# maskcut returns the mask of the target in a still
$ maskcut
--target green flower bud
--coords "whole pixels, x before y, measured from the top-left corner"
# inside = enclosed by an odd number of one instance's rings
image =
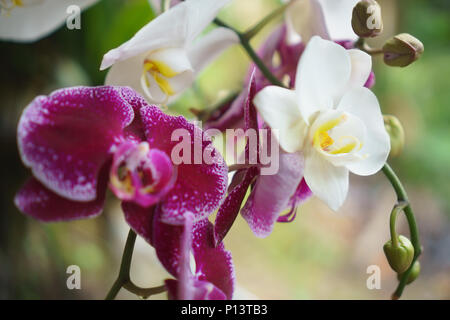
[[[404,33],[395,36],[386,42],[382,49],[384,54],[384,60],[387,65],[392,66],[404,67],[407,66],[415,61],[420,57],[424,50],[424,47],[421,41],[414,37],[409,34]]]
[[[386,130],[390,137],[391,148],[390,152],[390,156],[395,157],[399,155],[402,151],[404,147],[405,141],[405,135],[403,127],[399,120],[395,116],[391,115],[384,115],[383,117]]]
[[[417,279],[420,273],[421,269],[419,261],[415,261],[415,262],[413,265],[413,267],[408,277],[406,284],[410,284],[411,283]],[[402,274],[398,274],[397,277],[399,281],[401,280],[402,276]]]
[[[374,0],[363,0],[355,4],[357,5],[353,8],[352,17],[352,27],[355,33],[359,36],[364,38],[369,37],[376,37],[382,32],[383,28],[383,24],[382,20],[381,9],[378,3]]]
[[[412,244],[409,239],[401,235],[397,239],[397,245],[390,240],[384,245],[383,249],[385,253],[387,259],[392,269],[398,273],[402,273],[408,269],[412,262],[414,255],[414,248]]]

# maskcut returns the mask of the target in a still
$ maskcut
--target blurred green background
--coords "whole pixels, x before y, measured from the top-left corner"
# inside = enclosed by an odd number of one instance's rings
[[[116,277],[128,228],[116,200],[111,195],[103,216],[92,220],[43,225],[23,215],[13,206],[13,196],[29,174],[20,161],[16,144],[16,126],[22,110],[36,95],[47,94],[57,88],[78,85],[102,85],[106,72],[98,71],[103,54],[127,40],[155,15],[145,0],[104,0],[82,13],[82,29],[73,31],[62,28],[47,38],[31,44],[0,43],[1,150],[2,158],[0,233],[0,299],[64,299],[103,298]],[[236,298],[292,299],[387,299],[396,286],[395,275],[389,268],[382,252],[382,245],[388,238],[388,216],[395,199],[392,189],[381,174],[364,178],[352,176],[349,196],[343,208],[337,213],[332,212],[318,200],[312,199],[300,208],[298,218],[292,224],[278,224],[272,235],[265,239],[255,238],[240,217],[226,240],[226,247],[233,252],[238,286]],[[391,162],[406,185],[417,216],[424,249],[421,277],[405,291],[404,299],[450,299],[450,168],[450,2],[446,0],[413,1],[409,0],[381,0],[385,31],[375,45],[379,45],[390,36],[402,32],[411,33],[425,44],[425,53],[419,61],[404,69],[386,67],[379,58],[375,58],[376,84],[374,88],[385,113],[394,114],[402,121],[406,132],[406,148],[402,155]],[[240,90],[249,61],[244,51],[237,46],[226,52],[203,73],[193,88],[187,91],[183,98],[170,108],[170,112],[189,116],[189,108],[210,108],[227,93]],[[279,5],[277,0],[234,0],[231,6],[221,13],[223,19],[243,31]],[[160,285],[167,275],[155,257],[152,248],[139,239],[137,243],[131,275],[142,286]],[[66,267],[74,264],[81,267],[82,290],[68,290],[66,286]],[[371,265],[381,266],[381,290],[370,290],[366,288],[367,268]],[[256,48],[274,27],[275,23],[263,31],[253,42]],[[118,298],[136,298],[122,290]],[[406,224],[402,217],[399,229],[407,233]],[[166,296],[162,294],[152,298],[160,299]]]

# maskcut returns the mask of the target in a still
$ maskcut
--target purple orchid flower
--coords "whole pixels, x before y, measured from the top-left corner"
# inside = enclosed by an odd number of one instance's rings
[[[231,255],[222,247],[214,247],[212,227],[207,218],[220,204],[225,194],[227,183],[227,168],[223,159],[212,146],[210,139],[205,133],[183,118],[166,115],[157,107],[148,105],[145,100],[130,88],[105,86],[96,88],[84,87],[69,88],[56,91],[48,96],[37,97],[24,111],[18,126],[18,144],[23,163],[32,170],[33,176],[16,195],[15,203],[21,211],[43,222],[64,221],[97,216],[102,211],[107,187],[121,200],[126,220],[133,230],[154,246],[162,263],[184,289],[174,291],[172,282],[168,281],[169,294],[174,298],[231,298],[234,282]],[[174,164],[169,156],[177,142],[170,138],[175,129],[184,129],[192,136],[201,137],[202,152],[207,150],[216,161],[209,164],[186,163]],[[176,263],[183,255],[189,255],[191,242],[197,265],[197,274],[188,277],[185,270],[176,267]],[[180,294],[187,290],[192,290],[194,295]]]
[[[203,139],[202,149],[211,148],[211,141],[202,131],[182,118],[165,115],[157,107],[148,105],[143,98],[128,87],[81,87],[58,90],[48,96],[39,96],[25,110],[18,125],[18,142],[20,154],[26,166],[31,168],[33,177],[17,195],[15,201],[21,210],[39,220],[47,222],[98,216],[102,209],[107,184],[120,200],[134,202],[145,208],[159,204],[162,211],[162,219],[167,223],[182,224],[185,212],[194,213],[196,221],[205,218],[220,205],[227,183],[227,168],[219,154],[220,161],[210,164],[173,164],[170,158],[171,151],[177,142],[171,140],[172,130],[183,128],[193,136],[201,132]],[[133,228],[140,229],[137,225],[130,223]]]

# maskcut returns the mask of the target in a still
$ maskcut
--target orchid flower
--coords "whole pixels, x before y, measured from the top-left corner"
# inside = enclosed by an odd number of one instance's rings
[[[296,155],[282,152],[279,157],[279,170],[274,174],[262,176],[260,163],[245,169],[241,169],[236,172],[228,189],[228,194],[218,212],[216,218],[214,232],[215,241],[218,245],[224,238],[233,224],[239,212],[257,237],[265,237],[270,234],[276,222],[291,222],[295,216],[295,210],[299,204],[303,202],[311,196],[311,192],[303,180],[303,159]],[[254,71],[250,79],[250,84],[247,96],[244,115],[245,121],[245,130],[253,129],[258,132],[258,121],[255,107],[252,102],[256,92],[256,71]],[[261,151],[268,155],[269,142],[272,137],[269,129],[269,135],[259,137],[257,156],[259,162]],[[252,187],[249,196],[241,210],[242,203],[250,186]],[[250,156],[249,144],[247,140],[245,155],[247,161]],[[283,217],[279,215],[289,207],[289,213]]]
[[[351,24],[352,12],[353,8],[359,0],[284,0],[293,2],[286,11],[285,17],[288,30],[288,43],[293,44],[301,42],[306,43],[310,40],[312,36],[317,35],[325,39],[336,40],[356,40],[357,36],[353,31]]]
[[[108,185],[115,195],[126,203],[133,203],[144,209],[142,215],[125,214],[125,218],[134,231],[150,242],[150,222],[152,209],[157,206],[160,211],[160,219],[166,223],[183,225],[185,214],[193,214],[195,221],[204,219],[221,204],[227,185],[227,168],[222,158],[212,146],[211,141],[202,131],[182,118],[165,115],[158,107],[148,105],[143,98],[129,88],[104,86],[106,87],[78,87],[59,90],[47,96],[37,97],[24,111],[18,126],[18,146],[24,164],[32,170],[33,176],[16,195],[15,204],[23,212],[43,222],[62,221],[96,216],[102,211],[106,189]],[[172,131],[182,128],[193,135],[202,137],[201,151],[208,149],[214,156],[215,162],[196,164],[183,163],[176,165],[171,161],[171,152],[177,142],[171,140]]]
[[[254,98],[254,104],[266,123],[272,128],[279,129],[276,133],[281,147],[288,153],[299,153],[304,160],[304,179],[314,194],[327,203],[330,208],[337,210],[345,200],[348,190],[349,171],[362,176],[374,174],[382,168],[388,156],[390,148],[389,137],[385,129],[379,104],[375,95],[364,86],[371,71],[371,57],[362,51],[354,49],[347,50],[335,43],[316,36],[311,39],[300,60],[297,70],[295,89],[291,90],[275,86],[269,86],[260,91]]]
[[[289,44],[287,40],[289,35],[286,25],[282,25],[271,34],[258,52],[258,54],[271,73],[286,84],[290,88],[295,86],[295,80],[297,65],[305,46],[302,42],[294,44]],[[248,96],[248,89],[251,76],[255,69],[255,88],[256,92],[271,84],[253,62],[249,68],[245,82],[244,88],[236,98],[226,102],[209,114],[204,117],[204,129],[212,128],[224,131],[229,128],[243,128],[245,103]],[[365,84],[366,88],[371,88],[375,83],[375,74],[371,72]],[[347,49],[352,49],[354,46],[352,41],[338,41],[337,43]]]
[[[127,42],[105,54],[100,69],[104,70],[112,65],[105,82],[109,84],[130,86],[147,97],[150,102],[158,104],[167,104],[192,84],[196,76],[203,68],[223,51],[231,45],[238,42],[238,38],[235,33],[225,28],[217,28],[195,41],[204,28],[211,23],[221,8],[229,2],[229,0],[188,0],[171,8],[150,22],[139,31]]]
[[[72,5],[77,5],[83,10],[99,0],[80,0],[76,1],[70,0],[0,0],[0,40],[23,42],[32,42],[40,39],[46,36],[64,23],[68,17],[67,9]]]

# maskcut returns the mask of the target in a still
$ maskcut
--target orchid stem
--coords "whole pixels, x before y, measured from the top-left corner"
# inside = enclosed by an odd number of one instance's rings
[[[243,37],[248,40],[252,38],[258,33],[269,23],[274,19],[285,12],[285,10],[295,1],[291,1],[279,7],[275,10],[273,11],[261,20],[254,26],[248,30],[243,34]]]
[[[255,64],[267,79],[274,85],[285,87],[270,71],[264,63],[253,49],[250,44],[249,39],[246,38],[245,34],[241,33],[218,18],[214,19],[214,23],[219,26],[227,28],[233,31],[238,35],[241,45],[245,50]]]
[[[364,38],[360,38],[356,41],[355,46],[355,47],[371,55],[383,54],[383,50],[381,49],[376,49],[369,46],[366,42]]]
[[[396,248],[398,247],[398,237],[396,231],[396,220],[398,213],[404,209],[408,204],[408,203],[403,201],[396,204],[391,212],[390,219],[390,230],[392,246]]]
[[[400,180],[397,176],[392,168],[386,163],[382,170],[385,175],[392,185],[397,195],[399,205],[406,204],[403,210],[406,216],[409,228],[411,239],[412,244],[414,248],[414,257],[412,262],[410,266],[407,271],[402,274],[401,279],[395,291],[392,296],[392,299],[396,300],[400,298],[406,285],[407,280],[415,262],[421,254],[422,250],[419,238],[419,234],[418,229],[412,209],[408,199],[407,194]]]
[[[130,276],[130,272],[131,264],[136,238],[136,233],[130,229],[128,235],[123,253],[118,277],[111,288],[106,297],[105,300],[114,300],[118,293],[122,287],[135,294],[142,297],[146,298],[154,294],[156,294],[166,291],[165,286],[163,286],[152,288],[142,288],[137,286],[131,281]]]

